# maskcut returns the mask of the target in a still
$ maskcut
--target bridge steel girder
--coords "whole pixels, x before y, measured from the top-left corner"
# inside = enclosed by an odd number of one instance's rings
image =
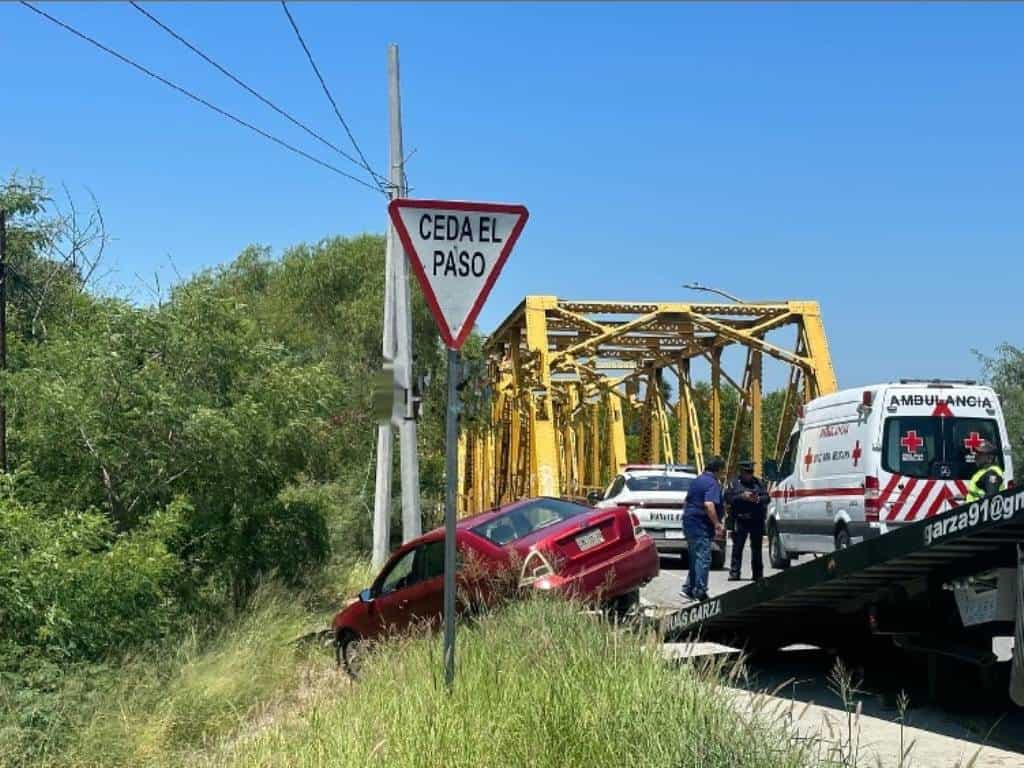
[[[763,367],[769,357],[790,370],[779,431],[772,436],[776,458],[784,443],[798,403],[837,390],[819,305],[813,301],[786,301],[727,304],[662,302],[566,301],[555,296],[527,296],[484,342],[485,383],[494,394],[484,412],[484,424],[463,424],[460,439],[459,505],[462,516],[528,496],[546,495],[577,499],[602,488],[629,462],[677,461],[703,466],[707,450],[718,453],[724,445],[723,383],[737,391],[739,407],[728,436],[727,464],[732,470],[749,435],[751,456],[760,472],[763,460]],[[734,345],[747,351],[742,376],[728,374],[722,353]],[[711,365],[711,386],[695,386],[690,369],[695,357]],[[766,340],[767,333],[796,328],[794,348]],[[672,372],[675,402],[669,402],[658,371]],[[627,456],[627,431],[636,435],[635,454]],[[708,424],[700,424],[700,409],[706,409]]]

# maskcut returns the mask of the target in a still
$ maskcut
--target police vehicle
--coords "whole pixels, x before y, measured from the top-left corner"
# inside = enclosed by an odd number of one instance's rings
[[[813,400],[802,408],[779,462],[765,462],[765,477],[772,482],[767,521],[770,563],[776,568],[788,567],[792,559],[807,553],[830,553],[906,524],[932,517],[956,506],[968,493],[968,482],[976,471],[975,451],[984,440],[996,447],[996,463],[1003,468],[1007,482],[1013,483],[1012,455],[998,396],[991,388],[971,381],[902,380],[846,390]]]
[[[615,477],[603,494],[598,492],[587,498],[597,507],[626,506],[635,515],[643,532],[653,538],[659,554],[686,557],[687,547],[682,522],[686,494],[690,484],[698,475],[693,465],[647,465],[634,464],[625,466],[622,473]],[[717,570],[724,567],[726,546],[724,538],[712,542],[712,568]]]

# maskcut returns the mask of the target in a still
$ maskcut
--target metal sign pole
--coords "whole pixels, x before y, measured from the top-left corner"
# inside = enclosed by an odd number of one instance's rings
[[[460,356],[458,350],[449,348],[447,354],[447,370],[448,382],[446,424],[446,482],[445,527],[444,594],[444,659],[446,688],[450,691],[454,683],[455,665],[456,549],[456,507],[458,418],[459,404],[457,387],[460,374]]]

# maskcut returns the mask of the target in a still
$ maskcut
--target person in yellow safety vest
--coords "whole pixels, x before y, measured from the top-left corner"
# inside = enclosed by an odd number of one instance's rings
[[[976,501],[1004,490],[1006,486],[1003,470],[995,461],[996,448],[989,440],[982,440],[975,452],[977,469],[968,482],[968,493],[966,499],[968,503]]]

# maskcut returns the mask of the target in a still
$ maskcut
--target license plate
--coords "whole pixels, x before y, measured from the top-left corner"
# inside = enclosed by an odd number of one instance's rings
[[[600,529],[597,529],[578,536],[574,539],[578,547],[582,552],[588,550],[604,542],[604,538]]]
[[[685,538],[683,530],[665,530],[665,538],[670,539],[681,539]]]

